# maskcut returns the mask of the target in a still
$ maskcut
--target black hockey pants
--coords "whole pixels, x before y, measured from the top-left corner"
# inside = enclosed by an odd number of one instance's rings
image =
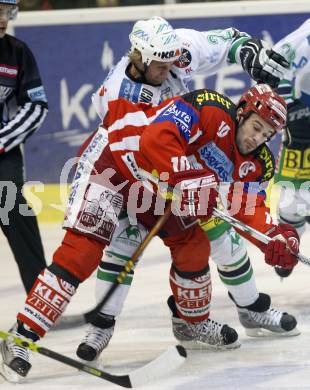
[[[24,167],[22,154],[20,148],[16,147],[10,151],[0,155],[0,226],[8,241],[18,266],[22,281],[25,289],[28,294],[37,277],[41,270],[46,267],[45,257],[37,222],[36,217],[30,207],[26,207],[27,203],[21,191],[24,183]],[[32,214],[25,216],[20,213],[20,209],[24,210],[28,208],[27,214]]]

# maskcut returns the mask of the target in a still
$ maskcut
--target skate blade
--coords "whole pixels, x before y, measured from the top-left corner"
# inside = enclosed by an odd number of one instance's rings
[[[241,344],[237,339],[235,342],[228,345],[213,345],[205,343],[201,341],[188,341],[178,340],[182,346],[186,349],[191,350],[200,350],[221,351],[231,350],[235,349],[240,348]]]
[[[258,328],[245,328],[245,332],[247,336],[252,337],[288,337],[300,335],[301,332],[300,332],[298,328],[295,328],[290,331],[276,332],[271,331],[266,329]]]
[[[9,382],[14,383],[20,383],[23,381],[21,376],[19,375],[2,361],[0,364],[0,373],[4,378],[6,380]]]

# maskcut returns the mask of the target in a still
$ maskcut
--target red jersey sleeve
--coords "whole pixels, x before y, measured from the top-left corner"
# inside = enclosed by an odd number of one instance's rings
[[[199,122],[199,116],[196,110],[189,104],[185,102],[181,97],[167,105],[164,109],[156,118],[151,125],[147,126],[142,135],[140,141],[140,150],[141,154],[148,164],[147,170],[156,176],[163,172],[171,173],[176,171],[176,166],[175,161],[182,158],[186,159],[186,151],[191,137],[195,135],[197,131]],[[185,167],[184,170],[189,169]]]

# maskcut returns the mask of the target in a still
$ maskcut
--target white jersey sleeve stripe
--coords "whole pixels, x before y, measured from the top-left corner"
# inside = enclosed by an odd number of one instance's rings
[[[143,112],[135,112],[131,113],[127,113],[124,117],[120,119],[115,121],[108,129],[109,133],[114,132],[112,131],[123,130],[127,125],[136,126],[140,126],[147,125],[151,122],[150,121]]]
[[[110,144],[110,149],[112,152],[114,151],[129,150],[133,151],[137,151],[139,150],[139,146],[140,136],[132,136],[130,137],[124,137],[122,141],[121,142],[117,142]]]
[[[0,130],[0,138],[3,144],[6,152],[14,147],[21,143],[32,133],[39,128],[45,117],[47,113],[47,108],[43,105],[29,102],[25,104],[13,120],[8,123],[4,128]]]

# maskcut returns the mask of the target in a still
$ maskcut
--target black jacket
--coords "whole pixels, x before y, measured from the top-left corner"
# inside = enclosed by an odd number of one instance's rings
[[[0,41],[0,153],[8,151],[25,141],[25,139],[40,127],[48,111],[48,107],[45,93],[36,62],[32,53],[25,43],[7,34]]]

